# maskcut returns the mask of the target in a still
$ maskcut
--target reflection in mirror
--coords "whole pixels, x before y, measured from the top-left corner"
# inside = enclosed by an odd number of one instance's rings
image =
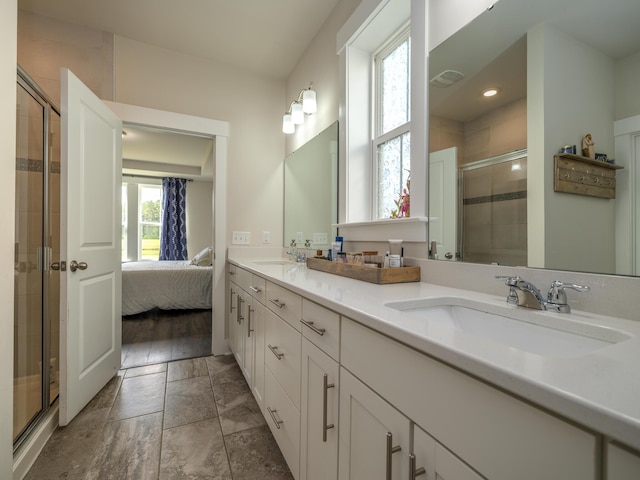
[[[437,242],[438,259],[592,272],[640,275],[632,259],[640,257],[640,242],[633,241],[640,220],[630,213],[640,212],[632,173],[640,161],[640,150],[626,146],[640,140],[640,127],[623,137],[619,125],[640,125],[640,4],[635,0],[538,0],[502,0],[433,50],[429,58],[430,157],[429,240]],[[564,145],[576,146],[579,155],[583,136],[592,133],[596,152],[605,154],[623,169],[615,170],[616,198],[611,200],[591,195],[599,186],[598,174],[578,159],[575,166],[583,183],[574,193],[554,191],[554,157]],[[454,158],[456,172],[452,180],[445,180],[441,159],[445,154]],[[455,212],[446,213],[446,192],[458,189]],[[487,98],[481,93],[494,87],[498,94]]]
[[[336,228],[332,226],[337,223],[337,180],[338,124],[336,122],[294,152],[287,156],[285,160],[284,197],[284,246],[288,247],[293,239],[299,248],[301,247],[326,250],[336,233]]]

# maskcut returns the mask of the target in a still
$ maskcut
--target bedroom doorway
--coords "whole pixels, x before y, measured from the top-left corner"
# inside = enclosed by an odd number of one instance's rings
[[[212,331],[211,314],[212,277],[211,256],[201,252],[209,253],[213,242],[213,139],[199,135],[125,123],[123,127],[122,224],[122,368],[130,368],[211,354]],[[185,179],[180,182],[186,228],[186,261],[166,261],[160,259],[160,233],[163,229],[163,212],[167,206],[163,204],[164,177]],[[197,256],[204,261],[193,264]]]
[[[203,320],[210,329],[210,347],[208,353],[218,355],[228,353],[225,335],[224,315],[225,295],[224,280],[226,249],[226,213],[223,208],[215,210],[215,204],[224,205],[227,193],[226,184],[227,140],[229,127],[226,122],[140,107],[110,102],[104,102],[122,119],[125,131],[128,125],[149,129],[157,129],[204,138],[212,139],[211,163],[203,166],[203,170],[210,169],[212,181],[212,193],[208,201],[212,208],[212,222],[211,241],[213,262],[212,269],[212,309],[204,312],[190,312],[189,316],[196,317],[194,330],[203,330],[196,325],[202,325]],[[171,317],[171,310],[165,312],[153,310],[148,314]],[[181,328],[174,324],[171,329],[166,326],[162,328],[165,333],[173,328]],[[181,349],[177,345],[176,352]]]

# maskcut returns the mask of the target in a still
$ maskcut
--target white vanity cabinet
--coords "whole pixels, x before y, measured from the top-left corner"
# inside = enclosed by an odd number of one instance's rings
[[[472,480],[482,480],[484,478],[463,462],[418,426],[414,424],[412,426],[413,448],[409,456],[409,471],[411,472],[408,478],[412,480],[422,478],[426,480],[439,479]]]
[[[264,342],[264,317],[265,307],[259,300],[264,297],[264,280],[248,271],[230,264],[229,269],[229,294],[228,329],[229,345],[246,380],[261,408],[264,395],[264,351],[260,349]]]
[[[300,446],[300,394],[301,342],[300,323],[302,307],[302,297],[271,282],[266,281],[265,346],[264,354],[265,374],[265,394],[264,407],[267,422],[295,479],[299,478]]]
[[[399,480],[408,478],[408,459],[410,443],[410,420],[343,368],[340,370],[340,387],[339,480]]]
[[[606,462],[607,480],[636,480],[640,478],[640,452],[635,452],[610,442],[607,446],[607,458]]]
[[[428,433],[438,442],[483,476],[492,480],[536,480],[542,478],[557,478],[565,480],[591,480],[599,478],[594,456],[598,446],[597,436],[577,427],[410,348],[343,317],[341,336],[341,364],[361,381]],[[349,451],[342,448],[343,442],[341,437],[340,471],[344,473],[343,462],[350,463]],[[343,421],[349,404],[341,400],[341,436],[345,431]],[[350,446],[370,440],[366,436],[350,439]],[[341,399],[345,398],[343,378],[341,374]]]

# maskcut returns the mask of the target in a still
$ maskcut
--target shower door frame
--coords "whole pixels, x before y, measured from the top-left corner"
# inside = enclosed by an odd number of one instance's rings
[[[60,109],[53,102],[37,85],[19,65],[17,71],[17,85],[23,88],[37,103],[43,107],[42,152],[43,162],[43,187],[41,244],[38,253],[38,269],[42,277],[42,333],[41,352],[42,356],[41,379],[41,410],[34,416],[13,441],[14,455],[29,438],[31,434],[56,405],[58,401],[58,396],[51,402],[50,393],[50,360],[51,352],[50,297],[48,293],[50,285],[50,262],[52,258],[50,240],[48,240],[51,225],[50,212],[50,163],[49,147],[50,119],[52,112],[61,117]]]

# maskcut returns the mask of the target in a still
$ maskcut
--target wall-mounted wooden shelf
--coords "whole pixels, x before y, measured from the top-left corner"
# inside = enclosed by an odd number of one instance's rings
[[[615,198],[616,186],[615,171],[624,167],[573,154],[560,154],[554,156],[554,191],[610,199]]]

